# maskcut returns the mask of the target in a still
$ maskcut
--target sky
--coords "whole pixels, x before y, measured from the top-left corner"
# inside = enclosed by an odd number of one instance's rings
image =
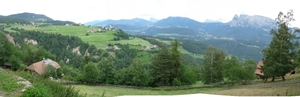
[[[203,22],[207,19],[220,21],[224,22],[228,22],[233,18],[235,14],[260,15],[275,19],[280,11],[285,13],[292,9],[294,12],[294,17],[297,21],[291,22],[292,26],[296,27],[300,27],[300,9],[299,5],[298,0],[6,0],[1,2],[0,11],[0,15],[7,15],[25,12],[29,12],[39,14],[43,14],[52,18],[56,20],[67,20],[72,21],[78,23],[84,23],[95,20],[104,20],[111,19],[113,20],[124,19],[141,18],[149,20],[150,18],[161,19],[166,18],[170,16],[174,16],[187,17],[198,21]]]

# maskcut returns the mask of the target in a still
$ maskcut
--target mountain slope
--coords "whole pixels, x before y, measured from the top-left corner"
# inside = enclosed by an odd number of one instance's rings
[[[13,14],[8,16],[8,17],[17,18],[24,19],[30,21],[53,21],[53,19],[51,19],[51,18],[41,14],[37,14],[25,12],[23,13]]]
[[[183,27],[190,28],[196,30],[196,31],[201,29],[202,27],[202,23],[198,22],[198,21],[183,17],[169,17],[165,19],[163,19],[159,21],[152,25],[155,25],[153,26],[166,27]]]
[[[89,25],[94,25],[98,23],[104,21],[102,20],[96,20],[92,21],[84,23],[84,25],[88,26]]]
[[[76,23],[69,21],[54,20],[51,18],[47,16],[42,14],[38,14],[25,12],[23,13],[14,14],[7,16],[5,16],[5,17],[17,19],[21,19],[32,22],[37,23],[45,23],[55,25],[59,25],[72,24],[76,24]]]
[[[176,35],[187,35],[191,36],[200,34],[196,31],[192,29],[183,27],[150,27],[145,30],[142,31],[144,32],[148,35],[160,35],[158,34],[162,35],[160,34]]]
[[[24,24],[30,24],[32,23],[28,21],[23,19],[18,18],[4,17],[0,17],[0,23],[13,24],[17,23]]]
[[[135,19],[128,19],[114,20],[107,20],[94,24],[95,25],[104,26],[112,24],[119,24],[128,25],[141,26],[145,26],[150,25],[153,23],[151,22],[143,19],[137,18],[133,18]]]

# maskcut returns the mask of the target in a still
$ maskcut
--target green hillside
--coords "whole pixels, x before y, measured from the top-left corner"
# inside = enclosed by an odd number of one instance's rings
[[[77,36],[83,40],[83,41],[96,46],[97,48],[104,49],[109,44],[113,44],[117,43],[124,44],[129,44],[136,45],[147,46],[151,45],[149,42],[139,38],[134,37],[130,37],[129,40],[127,40],[113,41],[116,32],[111,30],[107,30],[99,32],[92,33],[88,32],[88,31],[99,28],[95,26],[91,27],[83,26],[54,26],[36,27],[28,26],[16,25],[12,25],[12,27],[16,27],[25,29],[26,30],[33,30],[42,31],[46,33],[58,33],[64,35],[66,35]]]
[[[23,26],[23,25],[12,24],[11,27],[12,28],[16,27],[25,29],[26,30],[31,30],[42,31],[46,33],[58,33],[64,35],[78,36],[78,37],[82,39],[82,41],[95,46],[100,49],[104,49],[110,44],[114,44],[118,43],[123,44],[130,44],[132,49],[133,48],[139,49],[143,46],[148,46],[152,45],[152,44],[145,40],[138,37],[134,37],[130,36],[128,40],[124,40],[114,41],[112,40],[116,37],[115,36],[116,31],[108,30],[93,33],[87,32],[94,29],[98,29],[98,27],[96,26],[50,26],[35,27],[27,25]],[[198,58],[202,59],[204,55],[200,54],[196,54],[188,51],[182,47],[180,47],[179,50],[181,53],[189,55],[193,57],[194,58]],[[147,54],[149,54],[147,52],[140,52],[142,60],[148,64],[149,58]],[[171,40],[162,40],[156,39],[159,40],[161,42],[168,44],[169,44]],[[6,28],[6,30],[11,31],[10,28]]]

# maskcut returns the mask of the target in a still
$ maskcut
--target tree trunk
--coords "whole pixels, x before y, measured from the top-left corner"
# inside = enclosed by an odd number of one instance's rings
[[[285,77],[283,76],[282,75],[282,80],[285,81]]]
[[[275,77],[273,75],[272,80],[273,83],[275,81]]]
[[[268,78],[263,78],[265,84],[267,82]]]

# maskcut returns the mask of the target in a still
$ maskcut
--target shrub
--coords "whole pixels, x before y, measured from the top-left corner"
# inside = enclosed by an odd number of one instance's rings
[[[46,78],[53,77],[54,78],[58,78],[56,70],[53,66],[49,65],[46,67],[45,73],[42,75]]]
[[[18,69],[18,70],[23,71],[25,70],[27,66],[24,64],[20,64],[19,68]]]
[[[174,86],[180,86],[181,85],[181,81],[176,78],[175,78],[172,83]]]
[[[36,79],[34,83],[37,84],[33,86],[40,85],[44,85],[49,91],[53,96],[54,97],[85,97],[85,95],[81,95],[79,94],[79,90],[74,88],[75,87],[70,86],[66,87],[63,85],[59,83],[52,81],[48,79],[42,79],[44,78],[39,79]]]
[[[93,83],[97,81],[98,79],[98,77],[99,73],[97,72],[99,72],[98,69],[95,64],[91,63],[88,63],[88,64],[84,66],[84,70],[83,81],[87,82],[88,83]]]
[[[49,92],[48,88],[42,85],[38,85],[34,87],[30,87],[25,90],[21,97],[53,97],[53,95]]]

